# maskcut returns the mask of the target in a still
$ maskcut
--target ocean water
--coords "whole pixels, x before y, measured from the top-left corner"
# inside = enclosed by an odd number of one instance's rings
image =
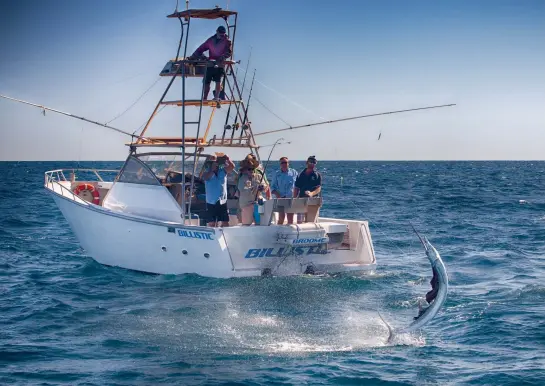
[[[72,162],[0,162],[0,326],[0,384],[77,385],[233,384],[248,385],[274,384],[413,385],[433,384],[510,385],[545,385],[545,162],[323,162],[318,165],[324,176],[324,215],[369,219],[378,265],[375,272],[363,275],[275,278],[213,279],[192,275],[151,275],[101,265],[86,256],[53,201],[42,187],[45,170],[78,166]],[[419,333],[401,336],[389,345],[387,329],[378,317],[378,310],[395,328],[408,325],[417,313],[417,301],[429,290],[430,268],[410,224],[426,235],[442,255],[450,277],[450,292],[443,310]],[[120,167],[120,163],[84,163],[80,167]]]

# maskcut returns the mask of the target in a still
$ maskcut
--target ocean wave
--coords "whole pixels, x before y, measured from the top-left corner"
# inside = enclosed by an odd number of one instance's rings
[[[234,382],[250,384],[280,383],[291,384],[371,383],[386,384],[545,384],[543,345],[545,287],[539,280],[545,273],[545,235],[542,190],[545,163],[475,162],[323,162],[328,186],[324,185],[324,215],[369,219],[378,265],[376,271],[360,275],[217,279],[193,275],[152,275],[101,265],[85,254],[55,204],[42,188],[44,170],[58,168],[60,163],[23,163],[17,167],[25,171],[9,190],[1,187],[0,270],[0,364],[0,383],[181,384]],[[398,328],[409,325],[418,312],[418,304],[430,288],[431,268],[410,224],[429,237],[444,258],[450,280],[450,291],[444,307],[424,331],[402,335],[387,344],[388,331],[377,312]],[[119,167],[121,163],[83,163],[87,167]],[[13,164],[0,164],[2,176],[11,176]],[[343,175],[343,187],[335,186]]]

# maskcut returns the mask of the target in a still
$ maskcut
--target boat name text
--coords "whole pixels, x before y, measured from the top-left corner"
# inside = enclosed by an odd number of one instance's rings
[[[293,240],[292,244],[294,245],[303,244],[321,244],[326,243],[330,240],[329,239],[328,237],[324,237],[320,238],[311,238],[297,239]]]
[[[196,231],[182,230],[178,230],[178,232],[179,236],[189,238],[199,239],[204,240],[214,240],[213,235],[212,233],[208,232]]]
[[[267,248],[249,249],[246,254],[244,258],[252,258],[275,257],[280,257],[291,253],[298,256],[302,255],[319,254],[328,254],[327,249],[322,246],[305,246],[303,247],[297,247],[293,248],[287,247],[271,248]]]

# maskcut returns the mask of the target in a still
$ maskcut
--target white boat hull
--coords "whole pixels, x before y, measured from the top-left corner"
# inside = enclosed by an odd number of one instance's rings
[[[324,250],[323,246],[298,246],[288,250],[286,246],[277,243],[276,234],[287,227],[278,225],[264,226],[214,228],[184,225],[179,223],[150,219],[118,212],[75,199],[54,183],[46,186],[87,254],[101,264],[157,274],[176,274],[195,273],[203,276],[222,278],[248,276],[259,276],[265,273],[281,276],[303,274],[310,265],[318,272],[336,273],[351,271],[373,270],[376,265],[375,257],[367,222],[359,221],[333,220],[347,223],[352,238],[350,248]],[[320,219],[326,221],[334,219]]]

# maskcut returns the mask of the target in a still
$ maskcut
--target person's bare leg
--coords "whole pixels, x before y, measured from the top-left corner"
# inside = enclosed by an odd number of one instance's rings
[[[289,224],[293,224],[293,220],[294,214],[292,213],[288,213],[286,214],[287,218],[287,222],[288,226]]]
[[[307,207],[307,211],[306,215],[305,222],[309,222],[313,223],[318,221],[318,215],[320,207],[317,205],[308,205]]]
[[[216,82],[215,88],[216,94],[216,99],[220,99],[221,86],[221,82]]]
[[[208,95],[210,90],[210,83],[206,84],[205,82],[203,96],[203,100],[207,100],[208,99]]]
[[[283,225],[285,217],[285,213],[278,213],[278,220],[277,224],[279,225]]]

